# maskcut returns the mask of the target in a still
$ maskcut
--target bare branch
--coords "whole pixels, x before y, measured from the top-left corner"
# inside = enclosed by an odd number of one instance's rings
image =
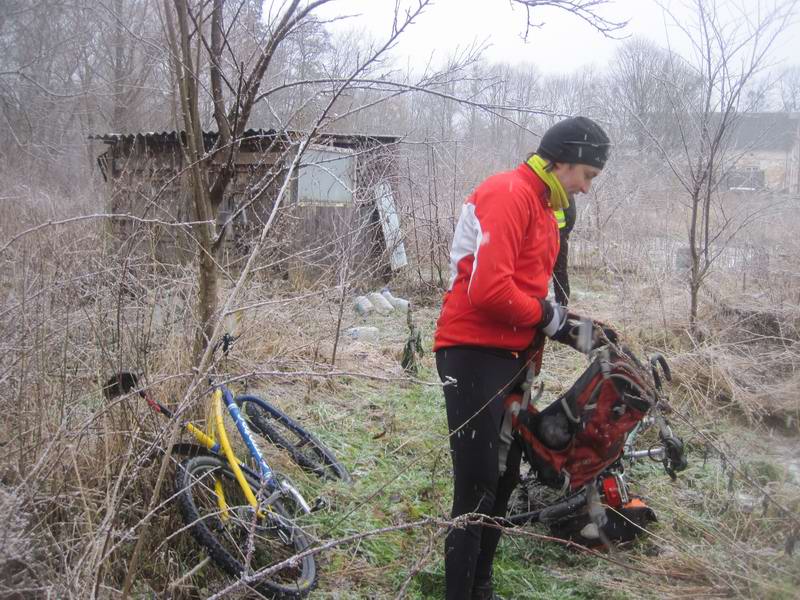
[[[628,21],[614,21],[603,16],[597,11],[607,5],[614,3],[609,0],[511,0],[512,4],[517,4],[525,7],[527,17],[526,30],[523,39],[527,41],[531,29],[542,28],[543,22],[533,21],[533,9],[548,7],[560,9],[576,16],[608,38],[619,39],[626,37],[618,34],[627,25]]]
[[[89,220],[103,219],[122,220],[128,220],[144,224],[154,224],[166,227],[189,228],[195,225],[208,224],[208,222],[204,221],[171,222],[158,219],[151,219],[143,218],[127,213],[99,213],[95,214],[82,215],[61,220],[51,220],[40,224],[20,232],[8,240],[4,245],[0,247],[0,254],[5,251],[18,240],[26,236],[49,227],[54,227]]]

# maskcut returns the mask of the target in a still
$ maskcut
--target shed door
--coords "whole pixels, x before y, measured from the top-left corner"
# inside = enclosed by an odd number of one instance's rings
[[[375,199],[386,244],[389,254],[391,270],[395,271],[407,265],[407,258],[401,232],[399,219],[390,185],[386,182],[382,182],[375,187]]]

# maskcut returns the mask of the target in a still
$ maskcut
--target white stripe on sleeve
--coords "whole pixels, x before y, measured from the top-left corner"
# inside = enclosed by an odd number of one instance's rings
[[[448,289],[452,289],[458,270],[458,263],[465,257],[472,254],[474,258],[472,273],[477,269],[478,250],[482,242],[483,236],[475,211],[475,205],[468,202],[462,205],[462,210],[454,234],[450,255],[450,284]]]

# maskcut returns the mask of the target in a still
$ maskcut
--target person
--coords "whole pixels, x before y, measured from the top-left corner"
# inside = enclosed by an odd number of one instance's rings
[[[560,243],[554,211],[566,208],[568,194],[586,193],[606,162],[610,145],[608,136],[596,122],[581,116],[560,121],[545,132],[536,152],[514,170],[493,175],[480,184],[463,204],[451,247],[451,284],[444,297],[434,336],[437,371],[443,383],[454,479],[452,518],[469,513],[504,517],[510,494],[518,482],[521,450],[516,444],[509,450],[503,473],[499,461],[499,437],[504,411],[504,398],[527,368],[526,352],[538,331],[555,340],[571,344],[566,309],[545,299]],[[446,598],[456,600],[486,600],[497,598],[492,584],[492,564],[501,531],[476,524],[450,529],[445,540],[445,570]]]
[[[568,269],[569,237],[575,224],[577,213],[574,194],[568,194],[569,205],[564,209],[554,211],[558,225],[560,242],[559,251],[555,262],[553,276],[553,284],[555,300],[559,305],[567,307],[570,297],[570,289]]]

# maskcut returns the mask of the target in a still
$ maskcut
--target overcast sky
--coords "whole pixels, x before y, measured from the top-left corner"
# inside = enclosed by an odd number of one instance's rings
[[[561,10],[547,7],[535,9],[534,18],[544,23],[542,27],[531,31],[526,44],[521,38],[525,31],[525,11],[521,6],[512,7],[510,0],[435,0],[403,36],[397,51],[415,61],[423,61],[431,55],[444,58],[458,48],[477,42],[490,44],[486,54],[487,59],[508,62],[535,61],[545,73],[570,72],[585,65],[606,66],[621,41],[607,38],[576,17]],[[630,21],[621,35],[638,35],[650,38],[664,47],[670,41],[672,47],[686,55],[690,50],[684,35],[673,25],[664,25],[672,21],[653,0],[614,0],[599,10],[606,18],[616,21]],[[357,17],[335,24],[335,28],[362,27],[381,40],[386,38],[391,21],[395,0],[343,0],[331,4],[324,15],[361,14]],[[772,61],[784,64],[800,64],[800,25],[795,17],[795,22],[772,54]],[[684,23],[690,23],[693,17],[684,0],[664,0],[664,4]],[[718,0],[718,5],[738,6],[750,11],[773,4],[771,0]],[[400,0],[407,5],[409,0]]]

